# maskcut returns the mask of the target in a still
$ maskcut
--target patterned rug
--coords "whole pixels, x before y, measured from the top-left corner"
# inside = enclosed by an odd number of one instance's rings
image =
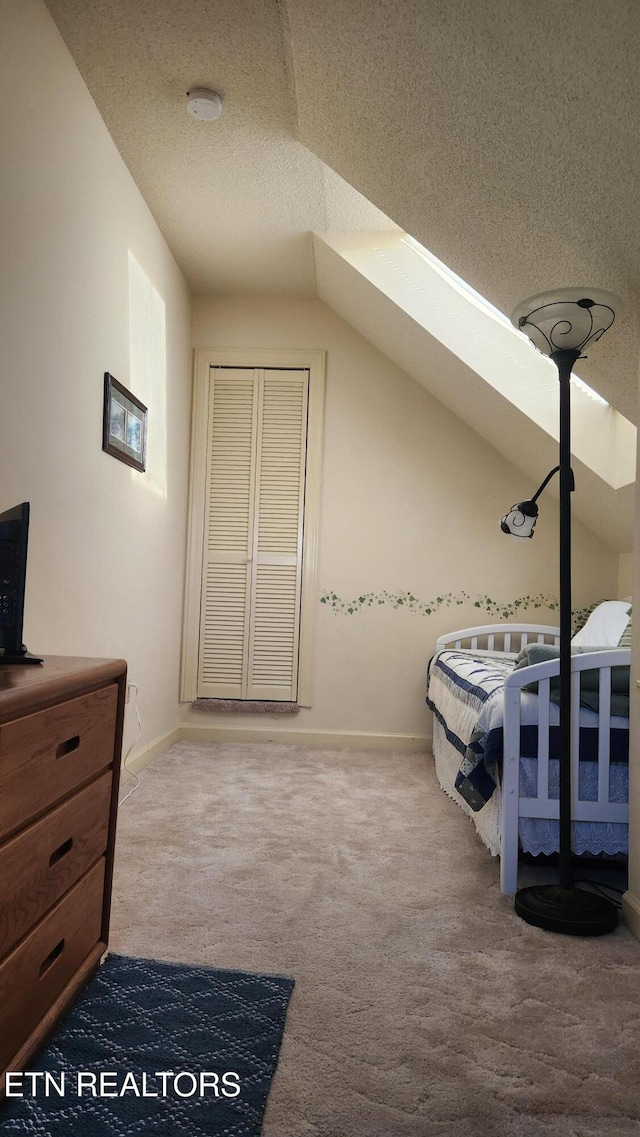
[[[8,1136],[27,1134],[42,1137],[221,1137],[259,1137],[268,1092],[275,1069],[293,980],[283,977],[250,974],[110,955],[45,1047],[29,1064],[29,1071],[16,1073],[7,1087],[10,1094],[0,1115],[0,1133]]]

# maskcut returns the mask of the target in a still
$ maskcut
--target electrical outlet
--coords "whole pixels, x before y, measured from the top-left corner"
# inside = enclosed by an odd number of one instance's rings
[[[132,689],[135,689],[135,684],[131,683],[127,684],[125,703],[129,703],[131,699],[131,695]]]

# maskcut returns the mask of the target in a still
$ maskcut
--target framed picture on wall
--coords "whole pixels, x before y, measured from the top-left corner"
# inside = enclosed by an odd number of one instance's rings
[[[146,467],[147,407],[109,373],[104,374],[103,441],[102,446],[103,450],[143,473]]]

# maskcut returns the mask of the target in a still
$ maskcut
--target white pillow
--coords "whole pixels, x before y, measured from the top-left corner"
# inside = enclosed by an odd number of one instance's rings
[[[616,601],[603,602],[593,611],[580,631],[575,634],[571,641],[573,646],[606,647],[616,648],[629,621],[629,613],[631,606],[628,601]]]

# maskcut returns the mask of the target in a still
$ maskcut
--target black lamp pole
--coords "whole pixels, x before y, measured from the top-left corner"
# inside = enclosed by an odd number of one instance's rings
[[[571,889],[574,885],[572,862],[571,773],[571,642],[572,634],[571,531],[571,496],[570,379],[573,366],[581,352],[574,350],[561,350],[550,355],[558,369],[560,416],[559,442],[560,490],[559,519],[559,581],[560,627],[559,661],[560,675],[560,714],[559,733],[560,755],[559,780],[559,866],[560,888]]]
[[[531,886],[517,891],[514,910],[527,922],[550,931],[586,936],[601,935],[614,930],[618,921],[616,906],[604,897],[576,886],[572,866],[571,673],[572,604],[571,597],[571,495],[574,485],[571,463],[571,439],[570,382],[572,369],[587,342],[598,338],[613,323],[614,313],[609,304],[582,298],[586,294],[577,290],[565,290],[578,292],[578,296],[540,296],[532,299],[546,304],[526,302],[514,314],[514,322],[524,330],[529,323],[535,330],[531,340],[556,364],[559,381],[559,473],[560,477],[559,544],[560,639],[559,650],[560,692],[559,723],[559,884]],[[577,332],[573,346],[558,346],[557,340],[572,334]],[[593,309],[601,308],[599,325],[595,320]],[[584,336],[580,329],[586,318],[587,322]],[[575,316],[571,311],[571,307],[580,309]],[[602,295],[606,302],[613,298]],[[528,315],[517,314],[525,310]]]

